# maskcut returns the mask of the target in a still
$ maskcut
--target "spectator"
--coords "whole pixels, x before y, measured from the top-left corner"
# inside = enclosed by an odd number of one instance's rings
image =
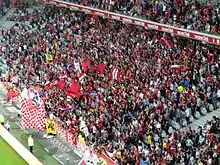
[[[150,163],[155,162],[159,164],[168,163],[172,164],[196,162],[203,163],[215,158],[207,156],[207,152],[213,150],[214,141],[220,141],[209,132],[219,130],[219,119],[215,119],[196,132],[187,127],[192,117],[199,118],[197,111],[203,116],[204,105],[212,95],[213,110],[218,109],[217,98],[218,84],[219,75],[215,73],[219,68],[218,50],[209,47],[201,43],[197,43],[197,50],[193,50],[192,41],[160,32],[154,31],[115,21],[92,16],[84,13],[71,11],[67,9],[47,6],[43,9],[29,13],[24,9],[20,9],[14,13],[22,11],[24,16],[29,15],[27,20],[30,25],[24,23],[24,19],[19,19],[20,15],[14,15],[9,19],[19,21],[12,29],[3,31],[4,35],[2,42],[4,43],[0,53],[6,59],[8,67],[8,77],[4,77],[11,87],[22,91],[24,86],[40,85],[43,89],[47,113],[52,114],[60,119],[60,123],[64,129],[76,136],[84,137],[88,144],[92,143],[95,149],[99,151],[106,150],[111,153],[118,164]],[[190,67],[190,57],[193,62],[193,68]],[[19,82],[11,82],[16,76]],[[195,146],[198,148],[197,159]],[[178,129],[175,125],[183,126]],[[213,100],[216,94],[216,101]],[[207,69],[213,67],[217,69]]]
[[[31,134],[28,138],[28,145],[30,148],[30,152],[33,153],[34,141],[32,137],[32,136]]]
[[[127,1],[119,0],[114,1],[114,0],[109,1],[93,0],[88,1],[76,0],[64,0],[64,1],[76,3],[82,5],[98,8],[109,11],[128,15],[141,17],[141,18],[167,24],[167,23],[177,27],[184,28],[192,30],[212,33],[217,34],[219,33],[219,15],[220,11],[219,8],[220,3],[213,2],[209,1],[191,1],[186,2],[183,0],[178,0],[176,1],[172,0],[168,2],[164,1],[159,1],[155,0],[151,1],[146,0],[142,1],[135,1],[131,0]]]

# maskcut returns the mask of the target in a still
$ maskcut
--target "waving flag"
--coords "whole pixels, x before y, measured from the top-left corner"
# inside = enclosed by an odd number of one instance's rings
[[[25,129],[31,128],[35,129],[39,131],[41,131],[45,130],[45,119],[46,113],[44,107],[39,107],[31,104],[29,100],[26,100],[22,99],[21,106],[21,112],[22,120],[21,125],[22,123],[22,128]]]
[[[89,68],[91,63],[88,59],[84,59],[81,63],[83,71],[85,71],[86,72]]]
[[[100,63],[102,64],[99,64],[93,67],[92,71],[96,71],[100,73],[104,73],[104,72],[106,65],[105,63]]]
[[[67,89],[68,95],[71,96],[76,96],[78,98],[82,95],[80,91],[80,87],[77,82],[73,79],[72,82],[71,86],[69,86],[71,87]]]
[[[60,80],[56,85],[57,87],[63,90],[65,86],[65,81]]]
[[[49,53],[45,54],[45,56],[47,61],[52,61],[53,59],[53,55]]]
[[[7,102],[13,102],[17,100],[17,97],[18,95],[14,90],[10,90],[7,94]]]
[[[29,88],[28,93],[29,99],[32,103],[34,105],[38,106],[42,106],[44,104],[42,98],[41,98],[43,95],[42,89],[38,86],[33,86]]]
[[[84,73],[80,73],[82,74],[79,74],[78,78],[81,83],[86,76],[86,74]]]
[[[49,135],[49,133],[55,135],[56,135],[57,131],[56,133],[56,125],[55,121],[48,119],[46,119],[45,122],[46,126],[46,130]]]
[[[119,80],[120,78],[120,70],[118,68],[114,68],[112,71],[111,76],[112,74],[112,79],[115,80]]]

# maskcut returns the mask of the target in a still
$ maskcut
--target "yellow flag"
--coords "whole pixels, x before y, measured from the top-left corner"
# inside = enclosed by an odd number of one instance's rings
[[[45,121],[46,125],[46,129],[47,133],[54,134],[55,136],[56,132],[56,123],[54,121],[47,119]]]
[[[79,142],[82,142],[80,143],[85,144],[85,140],[81,134],[79,134],[78,138]]]
[[[45,54],[47,62],[48,61],[52,61],[53,59],[53,58],[52,54],[46,53],[48,54]]]

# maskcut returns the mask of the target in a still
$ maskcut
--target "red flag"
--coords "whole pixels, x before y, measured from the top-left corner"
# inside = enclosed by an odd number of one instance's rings
[[[77,82],[76,82],[73,78],[72,83],[69,89],[66,89],[71,93],[72,93],[79,90],[79,86]]]
[[[81,64],[82,66],[83,71],[85,71],[86,72],[89,68],[91,63],[88,59],[84,59]]]
[[[24,100],[22,100],[21,105],[22,124],[22,126],[23,129],[31,128],[35,129],[39,131],[41,131],[45,130],[45,119],[46,113],[44,107],[40,107],[33,105],[31,105],[30,101]]]
[[[80,91],[79,92],[80,88],[80,87],[77,82],[73,79],[72,82],[72,86],[71,84],[70,88],[67,89],[68,94],[70,95],[74,95],[78,98],[82,95]]]
[[[63,80],[59,81],[56,85],[57,87],[63,90],[65,86],[65,81],[61,81]]]
[[[107,64],[102,63],[100,65],[99,63],[96,67],[95,65],[92,70],[95,71],[99,72],[100,73],[104,73],[104,72],[106,65]]]
[[[15,100],[18,95],[15,91],[11,90],[7,93],[7,102],[14,101],[15,101]]]

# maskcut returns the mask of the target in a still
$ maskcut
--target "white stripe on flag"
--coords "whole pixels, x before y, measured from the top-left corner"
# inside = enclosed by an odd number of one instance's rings
[[[113,79],[117,79],[118,69],[114,68],[116,69],[113,69]]]

